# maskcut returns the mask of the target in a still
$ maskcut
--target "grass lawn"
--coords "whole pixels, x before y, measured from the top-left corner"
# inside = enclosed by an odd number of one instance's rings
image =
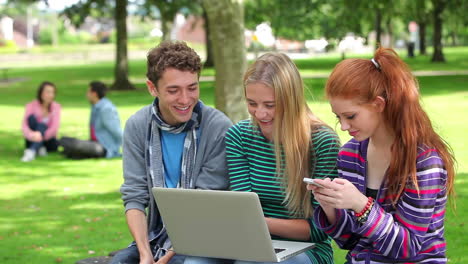
[[[39,82],[46,79],[55,82],[58,87],[57,101],[61,103],[63,108],[60,136],[67,135],[86,139],[88,135],[89,104],[84,97],[88,82],[95,79],[110,83],[113,75],[113,63],[90,65],[16,69],[10,70],[10,78],[22,77],[28,80],[12,84],[0,84],[0,136],[0,263],[8,264],[19,263],[73,263],[78,259],[107,254],[111,251],[124,247],[132,240],[125,223],[119,189],[122,182],[121,159],[70,161],[57,154],[52,154],[27,164],[20,163],[24,143],[19,129],[24,109],[24,104],[33,99]],[[467,219],[468,189],[463,187],[468,175],[468,140],[466,136],[468,125],[464,120],[468,110],[468,76],[419,77],[425,108],[429,113],[437,130],[452,146],[459,164],[456,185],[458,195],[456,215],[450,208],[447,214],[446,233],[450,263],[468,263],[468,258],[464,249],[468,246],[467,229],[463,223]],[[118,107],[123,124],[131,114],[152,100],[144,87],[145,63],[141,61],[131,61],[131,80],[138,86],[138,90],[113,92],[108,96]],[[314,112],[330,124],[335,124],[335,119],[322,95],[325,79],[309,79],[305,81],[310,90],[310,104]],[[444,69],[467,69],[467,49],[445,54],[447,58],[456,61],[446,64],[427,64],[428,58],[419,57],[409,62],[414,69],[425,70],[437,68]],[[302,71],[328,72],[339,59],[326,57],[314,60],[302,60],[297,62]],[[214,104],[213,82],[206,82],[201,85],[201,100],[210,105]],[[345,251],[337,250],[335,259],[337,263],[343,263]],[[346,134],[339,132],[343,142],[350,138]],[[209,74],[213,70],[204,71]]]

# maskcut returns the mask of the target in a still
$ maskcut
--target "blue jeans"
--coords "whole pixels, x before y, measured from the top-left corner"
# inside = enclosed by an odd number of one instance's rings
[[[26,148],[31,149],[35,151],[37,151],[40,147],[45,146],[48,152],[52,152],[57,151],[59,144],[56,138],[50,138],[52,139],[42,141],[40,142],[33,142],[26,139],[25,140],[25,144]],[[42,136],[44,136],[47,129],[48,128],[46,124],[38,122],[35,116],[31,114],[32,115],[29,115],[27,120],[28,122],[28,126],[31,130],[40,132]]]
[[[109,264],[138,264],[140,260],[138,249],[136,245],[133,245],[129,247],[118,252],[111,260]],[[169,264],[180,264],[184,263],[185,256],[183,255],[176,255],[169,260]]]
[[[184,264],[217,264],[221,263],[246,264],[265,264],[276,263],[274,262],[259,262],[247,261],[235,260],[237,261],[231,260],[223,260],[203,257],[199,257],[187,256],[184,262]],[[286,264],[310,264],[312,263],[306,253],[302,253],[300,254],[295,256],[281,262],[279,263]]]

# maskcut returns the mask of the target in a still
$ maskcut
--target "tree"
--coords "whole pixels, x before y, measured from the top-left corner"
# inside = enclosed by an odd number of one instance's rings
[[[409,19],[415,19],[419,27],[419,49],[421,55],[426,55],[426,28],[430,23],[430,19],[431,15],[432,5],[430,0],[410,0],[406,2],[407,10],[409,14]]]
[[[434,31],[433,42],[434,50],[431,62],[445,62],[445,58],[443,54],[442,37],[442,23],[443,25],[442,15],[447,3],[447,0],[432,0],[433,6]]]
[[[161,0],[147,0],[144,5],[149,13],[150,13],[151,6],[156,6],[159,11],[159,17],[161,22],[162,40],[171,40],[171,33],[175,16],[181,7],[178,3],[182,2],[181,1]]]
[[[127,8],[128,0],[115,0],[115,11],[116,33],[116,62],[114,70],[114,82],[111,87],[111,89],[118,90],[123,90],[136,89],[130,82],[128,78],[128,67],[127,44],[127,28],[126,24],[127,12]]]
[[[234,122],[247,118],[247,114],[246,107],[243,103],[243,75],[246,68],[246,55],[244,33],[244,26],[243,5],[241,0],[202,0],[202,4],[207,14],[210,31],[210,37],[213,48],[214,62],[216,74],[215,75],[215,100],[216,108],[222,111]]]
[[[116,90],[130,90],[135,88],[130,82],[128,78],[128,67],[127,44],[127,29],[126,25],[128,0],[88,0],[84,1],[81,1],[63,10],[62,13],[69,18],[72,23],[77,27],[81,25],[87,17],[91,15],[91,13],[104,14],[114,13],[114,16],[116,28],[116,59],[114,71],[114,82],[111,86],[111,89]]]
[[[210,29],[208,21],[208,18],[205,10],[203,10],[203,16],[205,33],[206,57],[206,59],[204,63],[204,67],[213,67],[214,65],[213,51],[212,44],[210,38]]]
[[[394,3],[388,0],[371,0],[373,1],[364,2],[360,3],[357,7],[364,13],[369,12],[374,12],[374,29],[376,34],[375,45],[376,50],[381,44],[381,38],[383,31],[383,26],[382,28],[383,21],[390,19],[395,11],[395,7]],[[392,31],[391,25],[387,22],[387,30],[390,35]],[[353,2],[355,1],[350,1]]]
[[[467,43],[466,41],[462,41],[466,38],[468,31],[468,17],[465,13],[468,8],[468,0],[452,0],[448,1],[444,18],[444,29],[447,29],[447,33],[446,37],[448,37],[452,46],[462,45],[466,45]]]
[[[190,13],[190,12],[199,8],[199,0],[176,0],[178,1],[170,0],[145,0],[141,14],[143,16],[148,16],[154,18],[159,18],[161,22],[161,28],[163,35],[162,40],[171,40],[171,34],[175,17],[180,10],[185,10],[186,13]],[[157,17],[151,7],[156,7],[159,12]]]
[[[275,36],[280,37],[297,40],[305,40],[317,37],[314,33],[316,28],[312,26],[317,24],[315,19],[319,12],[319,7],[325,1],[307,0],[271,1],[272,0],[247,0],[245,3],[245,19],[247,27],[252,29],[257,25],[263,22],[269,22]]]

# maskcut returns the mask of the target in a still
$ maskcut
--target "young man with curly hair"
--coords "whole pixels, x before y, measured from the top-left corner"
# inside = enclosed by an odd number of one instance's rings
[[[199,99],[199,78],[201,70],[201,62],[199,56],[183,42],[163,42],[148,53],[147,60],[147,87],[150,94],[155,98],[152,104],[145,106],[128,119],[124,130],[123,151],[123,170],[124,182],[121,187],[122,198],[124,203],[127,224],[135,241],[127,248],[115,255],[111,263],[183,263],[183,256],[176,255],[171,249],[171,243],[167,235],[155,201],[151,192],[152,187],[199,189],[228,189],[227,169],[225,162],[225,133],[233,123],[221,112],[202,103]]]

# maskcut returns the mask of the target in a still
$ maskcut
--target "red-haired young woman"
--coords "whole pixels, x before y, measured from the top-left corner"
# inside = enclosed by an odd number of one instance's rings
[[[453,194],[454,168],[454,158],[449,146],[434,130],[427,115],[420,105],[418,83],[406,65],[392,49],[379,48],[371,60],[363,59],[347,59],[338,64],[333,71],[326,85],[326,94],[343,130],[348,132],[353,138],[340,149],[337,162],[339,177],[333,180],[316,180],[324,188],[308,185],[308,189],[312,190],[315,198],[321,205],[314,212],[314,223],[333,238],[341,248],[350,250],[346,257],[348,263],[446,263],[446,242],[444,236],[444,218],[448,196]]]

